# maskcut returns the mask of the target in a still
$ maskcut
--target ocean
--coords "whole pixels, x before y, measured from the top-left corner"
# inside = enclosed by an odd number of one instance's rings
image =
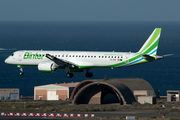
[[[53,73],[43,73],[38,71],[37,67],[23,67],[24,75],[22,76],[19,75],[20,70],[15,66],[5,64],[4,60],[15,51],[20,50],[50,50],[83,51],[98,51],[133,52],[137,52],[141,47],[155,28],[159,27],[163,29],[162,30],[157,55],[175,54],[173,56],[169,56],[157,61],[152,62],[129,67],[112,69],[108,68],[94,68],[90,70],[94,75],[91,79],[134,78],[141,78],[149,82],[155,90],[160,90],[160,95],[166,95],[166,90],[180,90],[180,43],[180,22],[56,22],[42,22],[28,21],[24,22],[20,21],[1,21],[0,24],[0,88],[20,88],[20,95],[27,96],[34,96],[34,86],[38,86],[42,85],[58,83],[69,82],[79,82],[87,79],[85,76],[85,71],[82,73],[74,73],[74,78],[66,78],[66,74],[65,70],[59,69]]]

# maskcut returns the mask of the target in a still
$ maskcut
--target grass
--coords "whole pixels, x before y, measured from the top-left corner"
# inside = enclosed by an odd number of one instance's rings
[[[0,110],[3,111],[25,111],[23,110],[28,111],[37,111],[50,112],[54,111],[55,112],[74,112],[74,111],[78,112],[82,112],[97,111],[115,111],[116,108],[113,106],[107,106],[93,107],[82,105],[81,105],[77,107],[73,107],[70,105],[68,104],[71,104],[71,101],[69,100],[65,100],[67,101],[43,101],[35,103],[31,102],[32,103],[28,102],[24,103],[25,102],[18,103],[20,102],[13,102],[9,103],[3,102],[0,103]],[[64,107],[62,107],[62,105],[68,105],[70,106]]]
[[[57,105],[67,105],[71,103],[71,101],[52,101],[54,102],[50,101],[46,101],[34,103],[32,102],[13,102],[11,101],[10,103],[2,102],[0,104],[0,110],[3,111],[25,111],[23,110],[30,111],[48,111],[49,109],[53,111],[54,110],[56,110],[56,108],[52,108],[48,106]]]
[[[180,110],[172,108],[168,108],[170,109],[159,110],[154,112],[154,113],[161,114],[162,111],[163,113],[164,114],[179,114]]]

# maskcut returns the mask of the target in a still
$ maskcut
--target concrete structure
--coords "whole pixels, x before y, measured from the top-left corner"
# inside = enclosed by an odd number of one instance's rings
[[[73,83],[73,82],[71,83],[56,84],[52,84],[39,86],[34,87],[34,100],[65,100],[70,97],[73,90],[79,82]]]
[[[138,97],[143,96],[153,96],[154,95],[154,91],[150,90],[134,90],[134,95],[136,100],[138,100]]]
[[[138,78],[136,79],[110,79],[88,80],[83,81],[77,85],[77,86],[74,90],[71,96],[72,101],[73,99],[73,104],[98,104],[115,103],[126,104],[130,104],[134,101],[135,101],[134,91],[142,90],[147,91],[152,91],[149,93],[153,96],[156,96],[154,91],[151,85],[146,81],[142,79],[138,79]]]
[[[179,93],[180,95],[180,90],[167,90],[167,100],[168,102],[175,101],[180,101],[180,97]]]
[[[141,104],[149,103],[150,104],[156,104],[156,97],[150,96],[138,96],[137,98],[138,100],[137,101]]]
[[[18,100],[19,98],[19,89],[17,88],[0,88],[0,99],[3,100],[10,100],[8,99],[13,100]]]

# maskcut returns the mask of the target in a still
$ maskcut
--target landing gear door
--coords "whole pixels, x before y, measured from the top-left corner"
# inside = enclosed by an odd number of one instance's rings
[[[23,56],[23,52],[21,51],[19,51],[18,54],[18,60],[21,61]]]

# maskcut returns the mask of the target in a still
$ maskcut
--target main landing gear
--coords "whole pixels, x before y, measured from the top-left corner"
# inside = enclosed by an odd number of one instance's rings
[[[72,78],[73,77],[73,73],[69,73],[69,71],[66,75],[67,78]]]
[[[93,73],[89,72],[89,70],[87,68],[86,77],[89,78],[93,77]]]
[[[87,78],[91,78],[93,75],[93,73],[89,72],[87,72],[86,75]]]
[[[89,78],[93,77],[93,73],[89,72],[89,70],[87,70],[86,75],[87,78]],[[72,78],[74,76],[73,73],[71,73],[68,71],[66,75],[67,78]]]

